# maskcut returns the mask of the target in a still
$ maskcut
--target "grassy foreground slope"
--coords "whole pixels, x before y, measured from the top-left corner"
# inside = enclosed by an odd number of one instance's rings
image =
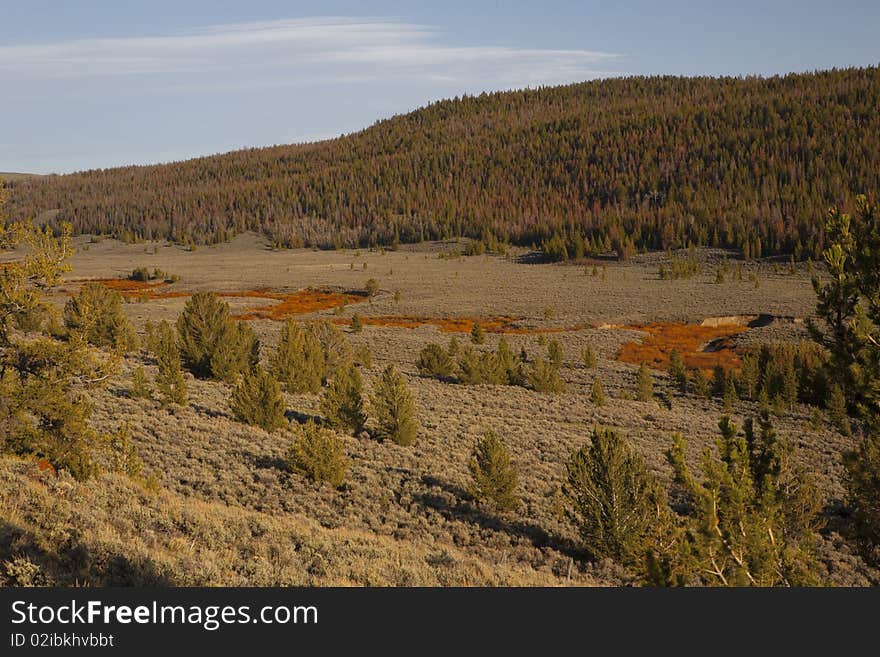
[[[540,244],[558,237],[554,255],[577,256],[583,253],[709,245],[742,249],[748,258],[779,252],[817,259],[824,246],[823,220],[828,205],[848,206],[852,190],[877,189],[880,172],[880,69],[875,67],[766,78],[725,78],[637,77],[451,99],[380,122],[361,132],[318,143],[253,149],[165,165],[102,170],[14,182],[12,216],[27,217],[58,209],[56,220],[71,221],[77,231],[108,233],[127,240],[169,238],[181,242],[218,242],[245,230],[264,231],[277,245],[333,247],[492,234],[513,242]]]
[[[326,528],[303,516],[288,514],[274,516],[181,496],[165,489],[153,492],[122,475],[107,474],[86,483],[40,469],[35,462],[2,456],[0,466],[0,554],[15,555],[2,564],[0,584],[18,585],[209,586],[337,586],[360,585],[384,586],[557,585],[565,582],[565,578],[537,572],[522,564],[488,564],[451,546],[428,547],[351,529]]]

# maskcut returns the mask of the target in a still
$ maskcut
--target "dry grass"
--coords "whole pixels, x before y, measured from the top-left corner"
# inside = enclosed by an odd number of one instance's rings
[[[658,339],[649,360],[662,359],[674,343],[685,357],[713,338],[796,339],[802,325],[769,326],[758,329],[689,327],[711,316],[772,314],[803,318],[816,303],[808,275],[778,276],[764,266],[760,289],[746,283],[713,284],[710,274],[679,281],[658,281],[654,260],[607,264],[606,280],[584,275],[582,266],[524,264],[487,255],[453,260],[436,258],[436,246],[404,247],[395,252],[270,251],[258,241],[239,238],[229,244],[187,252],[169,245],[126,245],[106,239],[73,257],[75,277],[118,278],[140,265],[177,272],[181,282],[151,291],[150,303],[125,303],[125,311],[139,328],[148,320],[176,319],[186,300],[168,295],[210,288],[226,296],[235,315],[284,304],[284,290],[342,291],[362,289],[368,276],[380,280],[380,293],[368,304],[356,305],[365,329],[346,335],[354,348],[369,347],[373,365],[362,370],[367,396],[383,368],[392,363],[405,377],[417,400],[421,427],[415,446],[408,448],[344,436],[351,467],[348,479],[340,492],[318,487],[289,471],[283,459],[292,437],[284,430],[271,434],[235,422],[229,407],[230,386],[188,377],[190,401],[187,407],[164,409],[156,402],[129,398],[131,369],[140,365],[154,378],[156,365],[144,354],[130,355],[107,390],[94,394],[94,423],[100,431],[114,431],[126,419],[147,470],[158,475],[162,488],[155,497],[115,474],[81,486],[13,459],[0,464],[0,517],[6,528],[2,558],[22,550],[57,574],[74,573],[93,584],[113,581],[108,563],[142,564],[163,583],[345,583],[370,584],[626,583],[625,575],[610,566],[590,563],[578,547],[578,536],[560,514],[558,493],[570,453],[584,445],[594,425],[617,427],[663,481],[671,476],[664,454],[675,431],[687,434],[689,457],[697,462],[703,449],[713,446],[723,402],[680,394],[664,373],[655,374],[656,402],[635,402],[636,367],[617,358],[623,344]],[[546,355],[546,331],[562,346],[565,393],[550,396],[514,386],[461,386],[419,376],[414,365],[422,348],[450,331],[468,332],[477,318],[487,331],[485,349],[494,349],[503,331],[515,353],[525,349],[530,359]],[[826,423],[818,429],[809,425],[812,409],[799,405],[774,421],[777,432],[797,447],[797,458],[808,468],[827,497],[831,525],[820,546],[832,583],[864,584],[876,576],[852,555],[834,532],[843,495],[840,455],[855,444]],[[522,505],[515,513],[498,514],[475,503],[468,495],[468,462],[475,439],[489,429],[502,437],[520,474]],[[292,423],[321,415],[318,395],[285,395]],[[321,317],[348,324],[353,310],[308,305],[295,303],[303,318]],[[280,324],[267,318],[252,321],[266,357],[278,340]],[[601,377],[609,402],[599,408],[589,402],[589,391],[595,377]],[[95,557],[78,564],[54,555],[65,545]],[[589,344],[599,360],[593,371],[582,367],[580,353]],[[743,401],[733,411],[738,426],[757,408]],[[643,327],[661,322],[678,323],[676,330],[648,332]]]

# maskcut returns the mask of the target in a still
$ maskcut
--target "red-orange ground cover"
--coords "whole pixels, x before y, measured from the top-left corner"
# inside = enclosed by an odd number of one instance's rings
[[[243,292],[219,293],[225,297],[242,297],[278,300],[278,303],[248,308],[246,313],[235,316],[236,319],[250,320],[261,319],[282,320],[289,316],[315,312],[353,303],[365,302],[366,297],[361,294],[339,292],[330,290],[312,289],[306,289],[291,293],[279,293],[264,289]]]
[[[689,324],[666,322],[658,322],[640,326],[629,326],[624,328],[645,332],[649,334],[640,342],[628,342],[621,345],[617,356],[620,361],[635,364],[645,362],[652,368],[663,369],[669,366],[669,354],[673,349],[677,350],[686,367],[710,370],[719,364],[727,369],[740,367],[741,363],[739,356],[734,347],[732,337],[749,329],[744,326],[732,324],[712,327]],[[713,343],[713,351],[703,351],[708,343]]]

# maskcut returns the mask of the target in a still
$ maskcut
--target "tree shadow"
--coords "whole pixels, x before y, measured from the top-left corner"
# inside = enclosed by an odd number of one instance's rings
[[[31,584],[65,586],[79,586],[84,584],[96,586],[145,587],[168,587],[177,585],[174,580],[160,570],[151,558],[139,556],[135,557],[111,551],[103,552],[85,543],[77,530],[73,530],[64,538],[52,544],[51,550],[44,547],[45,542],[26,528],[0,518],[0,563],[26,560],[40,568]],[[20,580],[6,581],[7,585],[24,584]]]
[[[577,560],[583,560],[589,557],[587,552],[568,539],[554,535],[543,528],[531,522],[514,519],[488,513],[476,505],[474,497],[461,487],[430,475],[425,475],[420,479],[424,485],[440,489],[441,494],[426,492],[413,495],[414,501],[426,508],[430,508],[448,520],[457,520],[476,525],[483,529],[504,533],[514,537],[527,539],[535,548],[549,548]]]
[[[285,411],[285,418],[290,422],[296,422],[299,424],[304,424],[311,420],[313,422],[318,425],[322,425],[326,422],[323,417],[298,411],[291,409]]]

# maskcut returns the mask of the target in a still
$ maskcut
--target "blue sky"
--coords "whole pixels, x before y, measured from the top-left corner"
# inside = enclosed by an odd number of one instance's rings
[[[436,99],[462,94],[631,74],[736,75],[777,73],[880,64],[880,3],[876,0],[730,2],[566,1],[324,2],[197,0],[110,1],[106,0],[0,0],[0,171],[61,172],[90,168],[169,161],[239,148],[326,138],[365,127],[382,118],[409,110]]]

